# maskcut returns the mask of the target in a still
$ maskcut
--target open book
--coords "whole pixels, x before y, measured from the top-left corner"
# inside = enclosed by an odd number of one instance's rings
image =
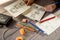
[[[5,11],[6,10],[14,17],[16,17],[20,15],[21,14],[22,14],[27,17],[34,20],[38,20],[39,21],[44,14],[45,12],[42,7],[42,6],[35,4],[35,3],[30,6],[27,6],[24,2],[23,0],[17,0],[17,1],[5,7]]]

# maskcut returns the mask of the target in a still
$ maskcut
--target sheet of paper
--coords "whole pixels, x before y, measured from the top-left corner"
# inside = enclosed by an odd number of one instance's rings
[[[37,22],[36,25],[41,29],[48,35],[49,35],[55,31],[56,29],[60,27],[60,20],[57,16],[56,18],[50,20],[42,23]],[[47,18],[51,17],[51,15],[47,16],[49,17],[45,17]],[[53,14],[53,16],[54,16],[54,15]]]
[[[54,13],[54,14],[59,17],[60,17],[60,10],[59,10]]]
[[[17,1],[5,7],[5,11],[6,10],[14,17],[16,17],[23,13],[31,7],[29,6],[27,6],[24,2],[23,0],[17,0]]]
[[[7,2],[12,1],[10,0],[0,0],[0,5],[1,5]]]
[[[42,7],[42,6],[35,4],[34,3],[31,7],[30,11],[31,10],[28,14],[25,15],[25,16],[33,20],[35,20],[40,21],[40,20],[44,14],[45,12],[43,8]]]

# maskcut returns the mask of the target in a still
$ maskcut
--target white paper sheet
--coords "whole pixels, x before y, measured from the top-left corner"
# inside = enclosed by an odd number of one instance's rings
[[[0,5],[1,5],[7,2],[12,1],[10,0],[0,0]]]
[[[31,11],[27,14],[25,16],[33,20],[35,20],[40,21],[40,20],[44,14],[45,12],[43,8],[42,7],[42,6],[35,4],[33,4],[31,8]]]
[[[48,35],[49,35],[53,32],[58,28],[60,27],[60,20],[57,16],[56,18],[50,20],[42,23],[37,22],[36,25],[41,29]],[[45,19],[50,17],[55,15],[50,15],[45,18]]]

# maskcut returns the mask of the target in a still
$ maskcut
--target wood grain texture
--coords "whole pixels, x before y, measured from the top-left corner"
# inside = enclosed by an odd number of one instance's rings
[[[25,36],[25,39],[28,40],[60,40],[59,37],[60,39],[60,28],[57,29],[57,30],[50,35],[48,36],[41,33],[36,33],[30,32],[28,31]],[[7,36],[14,32],[15,32],[14,34],[7,38],[6,40],[15,40],[16,37],[20,35],[19,33],[19,29],[17,32],[14,31],[18,30],[14,28],[12,29],[11,29],[4,35]],[[40,5],[40,4],[44,6],[49,4],[53,2],[54,1],[48,0],[40,0],[42,1],[38,0],[35,2]],[[2,36],[4,31],[8,28],[0,28],[0,40],[3,40]],[[4,5],[3,5],[1,6],[0,7],[0,13],[4,12],[6,10],[3,9]],[[6,13],[6,15],[10,13],[6,12],[5,15]],[[48,15],[48,13],[45,14]],[[60,12],[59,11],[59,13],[60,13]],[[56,15],[56,14],[55,13],[55,15]],[[12,27],[12,26],[11,25],[11,27]]]

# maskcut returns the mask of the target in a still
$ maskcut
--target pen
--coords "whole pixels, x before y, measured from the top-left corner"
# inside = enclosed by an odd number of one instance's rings
[[[41,21],[44,17],[46,13],[47,12],[45,12],[41,19]]]
[[[41,32],[43,33],[45,32],[33,23],[29,21],[27,22],[36,28]]]
[[[48,18],[44,20],[40,20],[40,23],[42,23],[46,21],[50,20],[56,17],[57,16],[53,16],[53,17]]]

